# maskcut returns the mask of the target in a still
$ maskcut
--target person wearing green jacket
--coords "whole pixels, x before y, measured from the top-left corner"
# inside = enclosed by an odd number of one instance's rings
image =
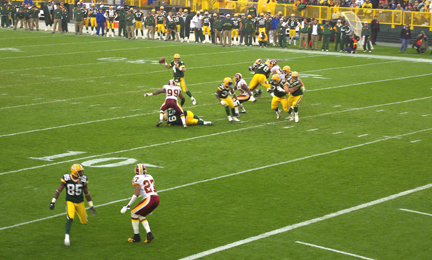
[[[216,14],[214,22],[215,30],[214,44],[216,45],[218,44],[218,40],[217,40],[219,37],[219,41],[222,46],[222,33],[223,23],[221,18],[215,13]]]
[[[335,49],[336,52],[339,44],[340,49],[341,53],[343,49],[341,44],[342,36],[342,30],[343,24],[342,26],[341,20],[337,20],[337,24],[333,27],[333,31],[335,32],[335,41],[334,43]]]
[[[339,52],[343,52],[344,48],[349,46],[347,41],[348,37],[349,36],[351,32],[351,28],[349,27],[349,23],[346,21],[344,26],[341,29],[342,38],[341,39],[341,51]]]
[[[280,23],[278,24],[276,28],[278,37],[278,40],[280,48],[287,48],[286,41],[286,34],[287,24],[285,20],[286,19],[280,19]]]
[[[64,3],[60,3],[60,5],[62,12],[62,34],[66,32],[67,34],[68,32],[68,14],[69,14],[68,10],[64,5]]]
[[[56,8],[53,13],[54,22],[53,29],[52,33],[54,34],[56,30],[57,24],[58,26],[58,28],[61,32],[62,28],[62,20],[61,22],[62,14],[62,10],[61,10],[59,5],[57,5]]]
[[[125,16],[126,22],[126,27],[127,31],[128,39],[132,39],[135,40],[134,23],[133,24],[134,16],[131,11],[130,9],[127,13],[126,18]]]
[[[16,30],[17,26],[19,21],[21,21],[21,24],[25,19],[25,17],[23,11],[22,13],[22,9],[19,9],[18,13],[16,15],[14,26],[14,30]]]
[[[24,25],[25,23],[25,29],[26,31],[30,29],[30,10],[28,5],[26,3],[23,10],[23,11],[25,18]]]
[[[255,31],[255,25],[253,21],[252,20],[252,16],[250,15],[248,15],[246,20],[245,21],[244,25],[245,37],[245,46],[252,46],[252,36]]]
[[[329,23],[329,20],[326,20],[325,24],[321,26],[321,33],[323,36],[322,41],[322,51],[328,51],[329,49],[329,42],[330,36],[333,30],[333,29]]]
[[[0,4],[0,8],[1,22],[1,27],[4,28],[6,27],[8,20],[8,10],[7,6],[5,2],[4,2]]]
[[[364,36],[363,43],[364,41],[363,49],[365,53],[366,51],[366,46],[369,52],[371,52],[371,42],[370,44],[371,29],[368,25],[368,22],[366,21],[365,20],[364,25],[362,28],[361,35],[362,39]]]
[[[33,5],[30,11],[30,30],[34,30],[32,29],[36,28],[36,31],[39,31],[39,17],[40,9],[35,5],[37,4],[33,4]]]
[[[305,46],[305,50],[308,50],[308,38],[310,31],[310,25],[307,20],[307,18],[304,18],[302,22],[299,25],[299,29],[300,41],[299,50],[302,50],[303,46]]]
[[[76,11],[74,12],[75,18],[75,35],[80,34],[78,35],[82,35],[83,21],[84,12],[82,11],[80,6],[78,4]]]
[[[227,43],[230,47],[232,42],[231,39],[231,31],[233,26],[233,22],[230,17],[230,14],[227,14],[225,20],[223,20],[223,27],[222,25],[223,33],[222,37],[223,39],[223,47],[225,47]],[[228,44],[227,42],[228,39]]]
[[[154,40],[154,35],[155,19],[150,12],[149,12],[146,18],[145,19],[144,25],[147,30],[147,39],[150,40]]]
[[[124,7],[121,7],[121,10],[116,14],[118,14],[119,26],[118,33],[119,33],[118,35],[120,38],[123,31],[123,37],[127,38],[126,25],[126,17],[127,13],[124,9]]]

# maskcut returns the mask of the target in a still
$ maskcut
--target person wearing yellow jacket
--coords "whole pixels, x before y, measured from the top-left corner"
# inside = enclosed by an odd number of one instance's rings
[[[259,43],[259,47],[262,48],[266,48],[268,39],[267,33],[266,35],[265,31],[261,31],[258,37]]]

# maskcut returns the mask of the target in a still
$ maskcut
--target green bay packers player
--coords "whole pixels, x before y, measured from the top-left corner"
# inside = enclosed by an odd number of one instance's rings
[[[175,110],[170,108],[164,114],[163,120],[166,121],[169,126],[174,125],[181,125],[183,124],[181,120],[181,114]],[[205,121],[197,116],[191,111],[186,111],[185,109],[184,114],[186,118],[186,124],[187,126],[196,125],[212,125],[212,122],[208,121]]]
[[[83,28],[85,25],[86,31],[86,33],[89,34],[89,30],[88,29],[89,27],[88,22],[89,10],[87,9],[85,3],[83,6],[82,12],[83,10]]]
[[[216,97],[220,104],[224,106],[225,108],[226,113],[230,122],[235,121],[240,121],[237,117],[239,116],[238,111],[238,109],[229,95],[233,95],[233,97],[236,101],[237,97],[235,93],[234,94],[233,84],[231,78],[227,77],[225,77],[223,82],[218,88],[215,94]],[[230,111],[231,109],[232,116],[230,115]]]
[[[112,9],[114,8],[111,5],[110,7],[106,12],[106,18],[107,16],[106,23],[107,23],[106,32],[107,37],[109,37],[109,29],[111,29],[111,36],[114,37],[115,37],[115,33],[114,29],[115,19],[117,16],[116,11]]]
[[[285,119],[289,119],[291,121],[295,118],[295,123],[299,122],[298,107],[303,98],[303,93],[305,90],[304,85],[299,76],[298,72],[294,71],[295,72],[292,72],[291,78],[288,82],[289,86],[289,91],[291,94],[289,98],[288,99],[288,107],[290,107],[289,112],[290,116]],[[292,111],[293,109],[294,111],[294,116],[293,118]]]
[[[180,85],[184,93],[185,92],[191,99],[192,105],[196,105],[196,99],[192,96],[191,92],[187,89],[186,84],[184,77],[184,73],[186,70],[184,62],[180,60],[180,56],[179,54],[175,54],[173,58],[175,59],[169,63],[171,64],[165,63],[166,68],[171,69],[173,69],[173,78],[177,85]]]
[[[209,41],[211,44],[211,36],[210,25],[210,21],[211,17],[207,11],[204,13],[203,22],[203,27],[202,32],[204,39],[202,42],[205,44],[206,40],[205,41],[205,36],[207,33]]]
[[[289,112],[288,107],[287,93],[289,93],[289,89],[286,81],[281,79],[280,75],[278,74],[274,74],[271,81],[270,82],[274,94],[271,103],[271,109],[276,111],[277,119],[280,119],[280,116],[282,112],[282,110],[278,108],[279,103],[281,103],[284,111],[287,113]]]
[[[165,17],[162,13],[160,9],[157,13],[156,17],[157,31],[159,38],[159,40],[161,40],[163,35],[165,39]]]
[[[296,46],[295,33],[296,35],[296,29],[299,24],[299,23],[295,17],[295,14],[291,14],[291,18],[288,19],[289,35],[289,45],[291,45],[293,39],[294,43],[294,46]]]
[[[136,34],[136,39],[138,39],[138,30],[140,30],[142,38],[143,40],[144,38],[143,23],[143,13],[138,7],[137,10],[134,14],[135,22],[135,32],[136,30],[135,36]]]
[[[76,212],[82,224],[87,224],[87,215],[84,203],[83,194],[84,194],[89,205],[91,210],[93,211],[93,216],[96,216],[96,212],[93,204],[92,199],[88,190],[88,178],[84,174],[84,168],[79,164],[73,164],[71,167],[71,174],[67,174],[63,175],[61,179],[61,183],[54,194],[54,195],[50,204],[50,210],[54,210],[55,204],[56,201],[63,189],[66,188],[66,206],[67,220],[65,228],[65,238],[64,242],[65,246],[70,246],[70,232],[72,223]]]
[[[91,4],[90,15],[89,14],[90,18],[90,24],[91,30],[91,34],[92,36],[94,32],[93,32],[95,27],[97,26],[96,20],[96,16],[98,12],[97,7],[96,9],[95,4]]]
[[[148,222],[146,216],[152,213],[158,206],[160,202],[160,199],[154,185],[154,180],[152,176],[148,174],[146,168],[144,164],[137,164],[135,167],[135,175],[132,180],[132,184],[134,187],[134,193],[131,199],[127,205],[122,208],[120,212],[124,214],[136,200],[141,193],[143,200],[136,205],[131,211],[131,221],[134,233],[134,236],[128,239],[128,242],[141,242],[141,237],[139,233],[139,222],[141,222],[147,234],[144,243],[150,243],[154,239],[154,235],[152,233]]]
[[[236,45],[239,45],[239,38],[238,40],[239,34],[239,30],[241,30],[241,22],[239,18],[238,17],[238,13],[234,14],[234,18],[232,19],[233,23],[232,32],[231,30],[232,45],[234,45],[234,38],[237,42]]]
[[[268,63],[263,63],[262,60],[258,59],[254,64],[251,69],[255,71],[255,73],[249,85],[249,89],[253,92],[255,93],[255,97],[257,97],[261,95],[262,91],[260,90],[257,92],[256,90],[259,85],[261,85],[265,87],[267,91],[267,92],[271,92],[271,87],[267,79],[269,76],[271,72],[271,68],[275,65],[275,60],[271,60],[270,59]]]
[[[292,72],[290,66],[285,66],[283,67],[284,79],[288,82],[291,78]]]
[[[260,35],[262,31],[263,32],[265,33],[266,25],[266,18],[265,18],[263,13],[262,12],[257,20],[258,24],[258,35]]]

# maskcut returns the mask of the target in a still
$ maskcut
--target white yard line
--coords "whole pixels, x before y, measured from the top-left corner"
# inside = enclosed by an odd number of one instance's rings
[[[408,212],[415,213],[423,215],[432,216],[432,214],[428,213],[421,212],[407,209],[404,209],[400,208],[399,210]]]
[[[428,184],[423,186],[422,186],[386,197],[356,206],[349,208],[325,215],[324,216],[312,219],[271,231],[255,236],[251,237],[241,240],[222,246],[198,253],[181,259],[179,260],[191,260],[201,258],[208,255],[216,253],[252,242],[265,238],[283,233],[297,228],[306,226],[332,218],[366,208],[404,196],[423,190],[431,188],[432,184]]]
[[[356,67],[366,66],[382,64],[391,63],[395,63],[400,62],[402,61],[384,61],[386,62],[381,62],[371,63],[363,64],[348,66],[332,68],[327,68],[314,70],[304,71],[299,73],[306,73],[313,72],[324,71],[336,69],[344,69]]]
[[[411,193],[430,188],[432,184],[428,184],[411,190],[406,191],[354,207],[343,210],[314,219],[306,221],[269,232],[262,234],[258,236],[239,241],[228,245],[200,253],[203,254],[201,257],[230,248],[257,240],[263,238],[281,233],[296,228],[318,222],[344,214],[403,196],[407,195]],[[250,169],[237,172],[225,175],[181,185],[161,190],[157,192],[165,192],[195,185],[239,175],[245,173],[251,172],[300,161],[326,155],[340,152],[373,144],[393,139],[397,139],[403,137],[432,130],[432,128],[417,131],[377,140],[343,148],[334,150],[327,152],[315,154],[308,156],[287,161],[272,164]],[[264,125],[257,126],[233,130],[195,137],[174,141],[124,150],[115,152],[81,158],[44,165],[12,171],[16,172],[39,168],[69,162],[119,153],[142,149],[146,148],[187,141],[239,131],[259,127]],[[63,213],[22,223],[0,228],[0,231],[48,219],[59,216],[66,215]],[[100,207],[128,200],[131,198],[125,198],[94,206],[96,207]],[[0,173],[0,175],[6,174],[11,172],[6,172],[4,173]],[[187,259],[197,259],[195,258],[184,258]],[[214,251],[211,253],[207,253],[210,251]]]
[[[362,259],[369,260],[374,260],[374,259],[366,257],[359,255],[346,252],[330,248],[325,247],[312,244],[299,241],[294,242],[300,244],[301,244],[317,248],[334,252],[342,254],[351,256]]]

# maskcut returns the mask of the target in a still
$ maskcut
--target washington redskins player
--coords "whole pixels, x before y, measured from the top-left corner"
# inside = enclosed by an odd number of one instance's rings
[[[234,90],[235,92],[236,90],[240,92],[240,95],[237,95],[237,99],[234,102],[241,108],[241,112],[239,113],[247,113],[247,112],[241,103],[249,101],[256,102],[256,100],[253,96],[252,92],[250,91],[248,86],[245,80],[243,79],[242,74],[238,73],[236,73],[233,78],[235,83]]]

